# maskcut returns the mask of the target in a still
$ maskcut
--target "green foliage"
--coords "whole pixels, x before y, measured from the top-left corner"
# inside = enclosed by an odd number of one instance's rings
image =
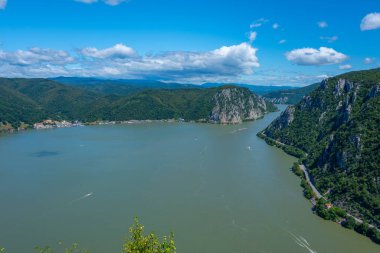
[[[331,207],[330,209],[326,207],[327,202],[321,198],[317,201],[317,202],[314,208],[316,214],[326,220],[339,221],[347,215],[344,212],[344,211],[337,207]]]
[[[123,248],[123,253],[175,253],[176,249],[174,241],[174,236],[172,232],[167,238],[165,235],[161,241],[154,233],[149,233],[148,235],[144,235],[144,227],[139,222],[137,217],[133,226],[129,230],[131,235],[129,239],[124,243]]]
[[[302,179],[301,182],[301,188],[302,186],[304,188],[304,192],[303,190],[304,195],[307,199],[311,199],[316,196],[315,195],[312,189],[305,179]]]
[[[349,216],[350,217],[348,217],[340,224],[344,227],[350,229],[354,229],[356,225],[355,219]]]
[[[367,234],[369,230],[369,228],[368,224],[363,222],[363,223],[360,224],[355,226],[354,230],[359,233],[364,235],[368,235]]]
[[[380,158],[379,153],[380,145],[380,68],[371,70],[352,72],[328,79],[320,84],[316,89],[282,115],[264,130],[263,134],[273,139],[272,144],[277,140],[285,144],[282,148],[289,146],[296,148],[296,153],[291,150],[286,153],[300,157],[302,151],[308,155],[300,158],[306,164],[317,188],[322,192],[329,192],[330,202],[339,201],[344,209],[358,213],[372,224],[380,225]],[[325,210],[321,210],[320,214],[327,218]]]
[[[125,253],[176,253],[176,248],[174,240],[174,234],[172,233],[168,236],[164,236],[161,240],[156,234],[151,232],[147,235],[144,235],[144,227],[139,222],[138,218],[135,218],[134,223],[129,230],[130,236],[124,243],[122,247],[122,252]],[[69,253],[90,253],[90,251],[81,248],[77,242],[68,247],[64,246],[63,242],[59,241],[57,248],[59,249],[54,249],[49,246],[42,247],[38,246],[34,248],[37,253],[52,253],[56,252]],[[5,248],[0,247],[0,253],[6,253]]]
[[[201,89],[197,88],[189,88],[184,85],[179,86],[174,84],[168,85],[168,87],[182,87],[178,89],[142,89],[129,93],[123,90],[128,88],[117,82],[113,83],[112,89],[106,84],[86,83],[84,88],[82,84],[74,85],[64,85],[52,80],[44,79],[12,79],[0,78],[0,123],[9,124],[16,128],[20,126],[22,122],[31,125],[45,119],[90,122],[101,121],[152,120],[182,118],[188,121],[196,121],[200,120],[207,121],[215,104],[214,95],[227,87]],[[242,99],[252,98],[256,106],[260,109],[258,103],[259,97],[246,88],[235,87],[242,95]],[[267,102],[267,110],[260,108],[264,113],[276,110],[273,104]],[[107,90],[96,89],[97,85],[104,86],[108,86]],[[147,87],[155,87],[154,83]],[[113,93],[121,91],[117,96]],[[115,86],[121,85],[118,90]],[[161,83],[158,87],[163,87]],[[92,88],[86,87],[90,85]]]
[[[301,169],[299,165],[299,163],[295,162],[292,167],[292,172],[299,177],[303,178],[304,180],[305,176],[304,173]]]

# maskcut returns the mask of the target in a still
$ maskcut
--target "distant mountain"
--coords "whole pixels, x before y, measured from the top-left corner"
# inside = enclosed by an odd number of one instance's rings
[[[301,101],[303,97],[307,95],[314,90],[319,86],[319,82],[311,85],[299,88],[294,88],[275,91],[270,92],[263,95],[266,100],[276,104],[295,104]]]
[[[307,153],[306,163],[320,192],[325,193],[327,198],[337,206],[373,224],[380,226],[380,96],[380,69],[352,72],[324,80],[318,87],[294,106],[290,106],[273,122],[265,129],[264,134],[283,143],[299,148]]]
[[[0,125],[9,127],[9,124],[16,128],[23,124],[31,125],[46,119],[91,122],[96,121],[113,121],[157,119],[164,119],[181,118],[188,120],[221,123],[239,123],[246,120],[253,120],[261,117],[268,112],[277,109],[270,103],[266,102],[260,97],[245,88],[230,86],[202,89],[197,88],[165,89],[149,89],[134,94],[124,95],[116,95],[105,92],[97,92],[77,86],[65,85],[49,79],[14,79],[0,78]]]
[[[198,85],[185,84],[173,83],[166,83],[158,81],[150,80],[138,80],[116,79],[105,79],[93,78],[71,77],[58,77],[49,79],[64,84],[76,87],[83,88],[95,92],[110,94],[119,95],[128,95],[135,94],[144,90],[151,89],[177,89],[194,88],[198,88]]]
[[[102,79],[96,78],[74,77],[58,77],[49,79],[64,84],[87,89],[96,92],[120,95],[128,95],[137,93],[147,89],[175,89],[198,88],[215,88],[230,85],[247,88],[259,95],[267,94],[274,91],[295,89],[297,87],[287,86],[266,86],[242,84],[211,83],[206,83],[199,85],[175,83],[167,83],[153,80],[123,79]]]
[[[234,83],[230,84],[220,83],[205,83],[201,85],[201,87],[206,88],[215,87],[219,87],[227,85],[231,85],[241,87],[247,88],[255,93],[259,95],[263,95],[271,92],[283,90],[290,90],[295,89],[298,87],[288,86],[275,86],[255,85],[244,84]]]

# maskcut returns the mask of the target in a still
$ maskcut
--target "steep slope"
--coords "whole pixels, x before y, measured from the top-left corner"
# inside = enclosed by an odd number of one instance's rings
[[[7,122],[15,127],[19,127],[21,122],[27,123],[27,124],[41,120],[43,117],[43,112],[37,103],[31,99],[24,95],[16,91],[0,85],[0,122]]]
[[[176,90],[172,89],[152,90],[147,90],[132,96],[120,99],[111,104],[107,108],[103,108],[104,112],[99,114],[107,116],[101,120],[122,120],[135,119],[139,120],[150,119],[158,119],[181,118],[187,121],[198,121],[227,124],[230,123],[240,123],[247,120],[253,120],[263,116],[265,113],[276,110],[272,103],[267,103],[260,97],[244,88],[229,86],[205,89],[182,89]]]
[[[215,88],[224,86],[228,85],[233,86],[247,88],[251,91],[258,95],[263,96],[266,94],[277,91],[285,90],[289,90],[296,89],[296,87],[292,86],[277,86],[257,85],[244,84],[236,83],[205,83],[201,85],[200,86],[200,87],[205,88]]]
[[[279,141],[303,150],[308,154],[306,161],[308,167],[320,192],[327,193],[327,197],[336,205],[372,223],[380,224],[380,114],[380,69],[352,72],[324,80],[317,89],[304,98],[301,102],[294,106],[290,106],[269,126],[265,129],[264,134]]]
[[[61,84],[47,79],[8,79],[2,78],[0,82],[0,122],[7,130],[10,123],[15,129],[22,123],[32,124],[49,118],[55,120],[79,120],[84,122],[101,121],[121,121],[134,119],[138,120],[153,119],[163,119],[182,118],[186,120],[220,123],[239,123],[246,120],[252,120],[262,116],[266,113],[276,109],[271,103],[267,103],[260,97],[246,89],[232,86],[226,87],[203,89],[152,89],[143,91],[133,95],[112,95],[99,92],[93,92],[89,90]]]
[[[213,106],[211,115],[209,120],[221,123],[240,123],[246,120],[254,120],[263,116],[268,111],[273,111],[276,109],[269,102],[267,106],[267,104],[262,98],[251,92],[247,89],[234,87],[226,87],[222,89],[219,89],[217,93],[213,97]]]
[[[315,83],[317,84],[314,84],[299,88],[288,89],[276,91],[271,92],[263,95],[264,99],[273,103],[280,104],[295,104],[301,101],[303,97],[307,95],[314,90],[319,86],[319,83]]]
[[[44,117],[48,117],[58,119],[72,119],[74,118],[81,119],[83,115],[87,112],[89,107],[94,103],[100,104],[109,101],[104,101],[105,97],[106,96],[98,94],[83,89],[67,86],[48,79],[30,79],[20,78],[10,79],[2,78],[0,81],[0,87],[10,90],[12,90],[13,94],[18,94],[26,98],[36,106],[38,107]],[[16,105],[20,97],[13,96],[14,101],[12,103]],[[28,117],[35,112],[30,112],[26,111],[23,115]]]

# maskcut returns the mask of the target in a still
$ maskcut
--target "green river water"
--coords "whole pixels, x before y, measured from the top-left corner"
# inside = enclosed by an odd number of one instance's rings
[[[1,136],[0,141],[0,246],[5,247],[8,253],[23,253],[34,252],[34,246],[48,244],[54,246],[61,240],[67,244],[77,242],[96,253],[116,253],[121,251],[121,246],[134,217],[138,216],[147,229],[162,234],[174,232],[178,253],[261,253],[265,252],[282,253],[342,252],[347,253],[380,253],[380,247],[361,235],[345,229],[334,223],[322,220],[311,212],[311,204],[303,197],[299,179],[291,173],[290,168],[295,159],[276,148],[269,146],[255,134],[264,128],[280,113],[268,114],[264,119],[237,125],[226,126],[190,123],[151,123],[109,126],[99,126],[33,131]]]

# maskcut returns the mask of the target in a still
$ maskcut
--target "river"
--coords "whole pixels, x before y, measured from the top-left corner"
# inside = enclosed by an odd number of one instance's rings
[[[96,253],[120,253],[122,243],[135,216],[139,217],[146,230],[164,234],[174,231],[178,253],[258,253],[269,252],[278,253],[379,252],[380,248],[367,238],[331,222],[322,220],[311,212],[311,204],[303,197],[299,179],[291,173],[290,168],[296,159],[256,137],[256,133],[266,127],[280,112],[270,114],[259,120],[238,125],[226,126],[190,123],[151,123],[105,126],[97,126],[21,132],[0,137],[0,246],[6,248],[8,253],[24,253],[33,252],[36,245],[57,247],[58,240],[68,244],[76,242]]]

